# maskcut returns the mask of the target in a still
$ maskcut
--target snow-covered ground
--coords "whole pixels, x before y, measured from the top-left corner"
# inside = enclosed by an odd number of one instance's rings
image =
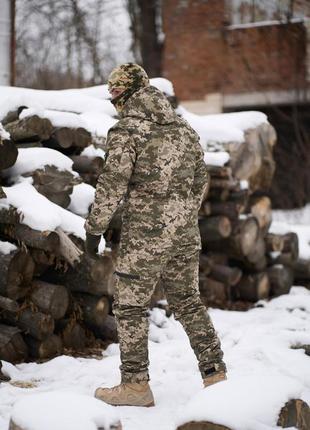
[[[152,408],[124,407],[117,408],[124,430],[174,430],[176,425],[194,418],[216,421],[237,430],[267,430],[276,429],[277,414],[285,402],[291,398],[300,398],[310,404],[310,359],[302,349],[294,349],[290,347],[310,343],[310,292],[302,287],[294,287],[289,294],[274,299],[268,303],[263,301],[260,306],[246,312],[236,312],[211,309],[210,314],[221,339],[228,370],[228,380],[203,390],[196,360],[182,327],[173,317],[167,318],[163,310],[155,309],[150,314],[150,333],[149,337],[151,386],[155,396],[156,406]],[[68,392],[92,396],[97,385],[110,386],[118,383],[120,378],[118,367],[120,362],[118,345],[112,344],[103,354],[102,360],[61,356],[42,364],[32,363],[15,365],[4,362],[3,370],[11,376],[13,382],[20,381],[28,382],[34,388],[22,388],[4,382],[0,386],[0,428],[5,430],[15,402],[20,399],[31,394],[59,391]]]

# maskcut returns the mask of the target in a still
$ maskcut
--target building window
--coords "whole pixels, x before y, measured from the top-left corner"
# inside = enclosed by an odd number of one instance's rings
[[[265,21],[275,21],[286,22],[292,19],[304,18],[309,12],[309,0],[226,0],[227,7],[230,9],[231,20],[231,24],[235,25],[262,22]]]

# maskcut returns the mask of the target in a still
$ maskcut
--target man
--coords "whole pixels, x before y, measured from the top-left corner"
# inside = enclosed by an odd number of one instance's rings
[[[146,72],[138,65],[129,63],[116,68],[109,77],[108,84],[113,103],[122,119],[109,130],[107,141],[107,156],[103,172],[98,180],[94,203],[85,225],[87,235],[86,248],[92,255],[96,252],[101,234],[105,232],[114,213],[120,202],[124,202],[121,239],[116,271],[115,301],[113,310],[116,317],[121,356],[121,384],[112,388],[98,388],[95,394],[97,398],[114,405],[152,406],[155,402],[148,381],[148,325],[147,312],[151,297],[157,282],[161,281],[170,306],[175,316],[182,324],[189,337],[191,345],[197,357],[201,374],[206,386],[226,379],[226,368],[222,358],[220,343],[210,319],[200,300],[198,285],[198,266],[201,243],[198,225],[198,211],[208,186],[208,177],[198,136],[188,123],[177,116],[164,94],[150,84]]]

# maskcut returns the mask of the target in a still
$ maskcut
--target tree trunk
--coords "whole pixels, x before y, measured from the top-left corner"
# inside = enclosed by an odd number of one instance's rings
[[[32,284],[31,300],[41,311],[52,316],[55,319],[59,319],[63,318],[68,308],[69,304],[69,296],[68,292],[64,286],[47,283],[39,280],[35,280]]]
[[[211,202],[207,201],[203,203],[203,211],[206,216],[212,215],[215,216],[225,216],[229,218],[234,220],[237,219],[240,214],[245,208],[245,207],[240,204],[236,202],[229,201],[225,202]]]
[[[11,363],[15,363],[23,361],[27,358],[28,354],[27,347],[21,335],[19,330],[15,327],[0,324],[0,359]]]

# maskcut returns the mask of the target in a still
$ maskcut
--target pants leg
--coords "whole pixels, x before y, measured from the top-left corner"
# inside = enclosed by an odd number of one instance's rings
[[[159,279],[161,264],[161,253],[158,254],[151,249],[137,247],[122,250],[117,267],[115,291],[113,311],[116,318],[121,357],[121,365],[120,367],[122,382],[135,382],[144,381],[149,379],[148,368],[149,363],[148,354],[148,321],[147,312],[149,307],[152,294]]]
[[[189,338],[192,347],[198,360],[199,368],[203,378],[213,371],[226,370],[225,364],[223,361],[223,353],[221,349],[220,341],[216,333],[212,322],[205,308],[200,299],[199,286],[199,250],[189,247],[185,247],[182,251],[170,259],[164,269],[162,276],[163,285],[169,305],[175,316],[182,324]]]

